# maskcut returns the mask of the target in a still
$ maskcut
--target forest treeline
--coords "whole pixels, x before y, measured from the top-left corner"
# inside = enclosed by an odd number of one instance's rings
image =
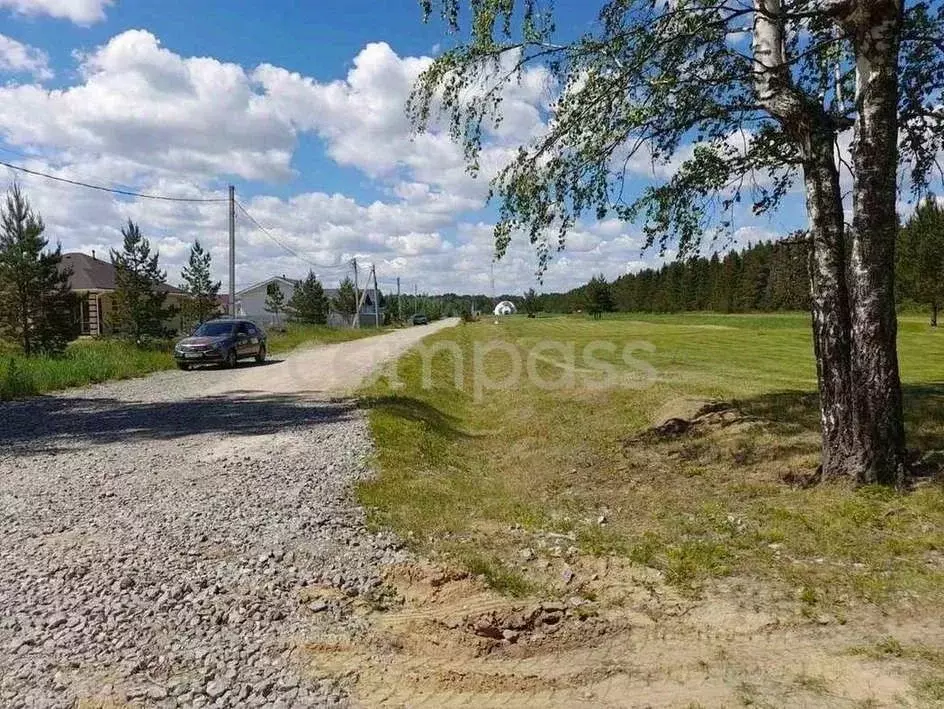
[[[670,262],[662,266],[623,275],[610,283],[601,275],[566,293],[536,293],[533,288],[524,294],[507,294],[495,297],[448,294],[409,299],[407,312],[425,312],[431,317],[490,312],[496,302],[506,300],[514,302],[521,313],[570,313],[580,311],[596,316],[609,311],[654,312],[710,311],[724,313],[779,311],[805,311],[809,309],[809,241],[801,231],[782,240],[761,242],[727,253]],[[930,310],[932,326],[938,323],[938,314],[944,307],[944,202],[932,196],[916,206],[915,212],[900,226],[896,251],[896,297],[899,307]]]
[[[763,242],[721,255],[670,262],[657,269],[650,268],[624,275],[607,284],[610,309],[618,311],[669,312],[706,310],[731,313],[755,311],[804,310],[809,307],[809,289],[807,273],[807,242],[798,240],[785,240],[776,242]],[[562,313],[591,309],[600,298],[600,281],[596,280],[569,292],[536,295],[537,311]]]

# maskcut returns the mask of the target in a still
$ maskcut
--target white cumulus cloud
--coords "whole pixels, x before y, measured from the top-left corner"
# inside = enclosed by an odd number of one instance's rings
[[[22,43],[6,35],[0,34],[0,72],[6,72],[16,74],[29,74],[39,80],[46,80],[53,77],[53,73],[49,65],[49,57],[44,51]]]
[[[125,31],[78,57],[74,83],[50,89],[36,83],[0,83],[0,138],[5,145],[35,157],[18,161],[26,167],[73,180],[129,187],[137,191],[188,197],[225,197],[222,186],[237,177],[246,181],[240,199],[270,235],[255,228],[240,212],[237,219],[237,280],[241,287],[279,273],[301,278],[311,267],[331,286],[348,272],[351,257],[375,265],[385,288],[399,275],[407,291],[415,280],[421,291],[489,292],[494,245],[490,215],[481,211],[488,180],[512,157],[517,146],[539,134],[545,126],[550,86],[545,72],[536,69],[508,88],[503,104],[504,122],[486,128],[479,179],[468,176],[462,152],[439,127],[414,137],[403,107],[416,78],[431,60],[426,57],[402,57],[383,41],[365,45],[343,77],[323,82],[267,63],[251,68],[213,58],[180,56],[145,29]],[[156,202],[88,191],[31,176],[17,176],[47,223],[47,236],[67,250],[95,251],[101,258],[120,243],[120,229],[129,218],[135,220],[160,251],[162,264],[176,284],[190,244],[197,238],[212,252],[217,278],[226,279],[227,205]],[[659,260],[641,255],[642,240],[634,229],[616,219],[578,224],[544,276],[545,289],[570,289],[602,271],[610,278]],[[381,199],[367,200],[325,190],[286,194],[283,181],[294,176],[301,137],[314,134],[335,163],[358,170]],[[537,258],[526,238],[515,238],[505,258],[494,266],[497,291],[522,292],[536,283]],[[39,51],[25,48],[0,55],[39,79],[48,65]],[[0,6],[26,13],[26,6],[86,7],[86,22],[109,3],[31,3],[0,0]]]
[[[144,30],[131,30],[112,38],[109,42],[81,59],[80,73],[85,83],[63,89],[47,90],[35,85],[11,85],[0,88],[0,132],[8,142],[82,153],[114,155],[139,163],[141,170],[168,169],[209,176],[236,175],[249,179],[276,179],[288,176],[296,139],[295,130],[274,112],[270,103],[253,91],[248,77],[242,67],[210,58],[183,58],[162,47],[155,36]]]
[[[0,8],[6,8],[17,14],[30,16],[47,15],[54,18],[65,19],[81,25],[88,25],[105,19],[105,9],[114,4],[115,0],[0,0]]]

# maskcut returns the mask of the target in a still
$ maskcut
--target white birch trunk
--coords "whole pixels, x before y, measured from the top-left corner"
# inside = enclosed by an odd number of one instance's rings
[[[824,479],[854,475],[853,398],[851,379],[850,337],[851,327],[846,272],[846,256],[843,213],[838,171],[834,149],[836,129],[823,111],[804,99],[794,88],[784,54],[784,34],[780,14],[780,0],[755,0],[753,37],[754,79],[756,93],[761,104],[779,120],[784,130],[800,147],[803,163],[811,237],[810,278],[812,327],[820,397],[820,413],[822,432],[822,472]]]
[[[894,289],[894,271],[897,224],[898,106],[897,66],[902,22],[901,0],[859,1],[849,19],[856,59],[856,103],[858,111],[852,148],[853,182],[853,226],[850,289],[852,301],[852,368],[856,405],[856,451],[860,458],[857,466],[859,483],[902,484],[907,470],[901,389],[897,353],[897,324]]]

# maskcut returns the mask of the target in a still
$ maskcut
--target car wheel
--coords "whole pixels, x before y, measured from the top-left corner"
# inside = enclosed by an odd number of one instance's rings
[[[178,368],[183,371],[187,371],[190,369],[190,365],[186,363],[182,362],[178,362],[177,365]]]
[[[232,369],[237,367],[238,361],[237,354],[235,349],[231,349],[227,354],[225,361],[226,367]]]
[[[261,344],[257,355],[255,359],[257,363],[264,363],[266,359],[267,352],[266,351],[266,346],[263,344]]]

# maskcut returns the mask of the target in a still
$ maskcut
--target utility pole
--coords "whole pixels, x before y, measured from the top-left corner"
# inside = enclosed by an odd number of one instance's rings
[[[360,320],[359,316],[360,312],[360,299],[358,277],[358,267],[356,258],[352,258],[352,263],[354,274],[354,279],[355,299],[356,311],[353,317],[352,324],[354,328],[360,328]]]
[[[356,303],[355,327],[360,328],[360,313],[366,302],[366,299],[369,291],[371,275],[368,276],[364,290],[359,292]],[[373,273],[373,264],[371,267],[371,274]],[[355,277],[357,273],[356,266],[355,268]],[[356,286],[356,293],[358,289]]]
[[[229,309],[231,317],[236,317],[235,285],[235,187],[231,184],[229,187],[229,302]]]
[[[374,288],[374,305],[375,323],[375,327],[379,328],[380,324],[379,307],[379,291],[377,281],[375,268],[373,264],[371,266],[371,273],[373,278]]]
[[[400,277],[398,276],[396,280],[397,282],[397,318],[399,322],[402,322],[402,305],[401,290]]]
[[[414,315],[416,315],[418,311],[418,292],[417,285],[418,284],[414,283],[414,300],[413,305]]]

